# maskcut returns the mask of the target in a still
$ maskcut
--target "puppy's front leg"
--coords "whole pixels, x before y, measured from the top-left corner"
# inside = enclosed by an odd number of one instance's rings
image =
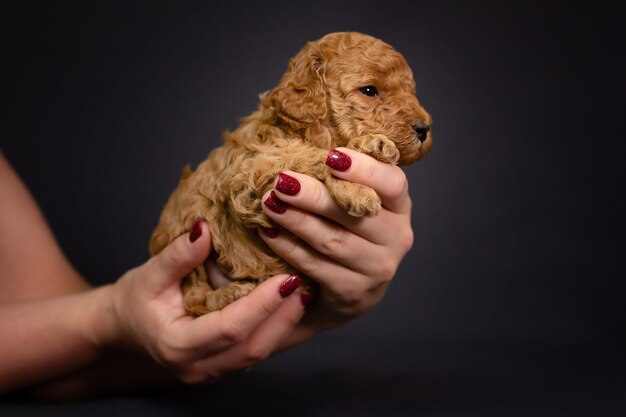
[[[399,151],[394,142],[389,139],[384,135],[380,134],[370,134],[368,135],[360,136],[353,139],[348,142],[347,147],[369,155],[381,161],[396,164],[400,157]]]
[[[219,288],[214,288],[209,284],[208,273],[209,273],[204,264],[195,268],[183,281],[182,288],[185,307],[188,314],[194,316],[198,316],[222,309],[228,305],[252,291],[259,283],[252,280],[238,280],[230,282],[227,286]]]
[[[328,184],[328,188],[335,201],[351,215],[357,217],[365,216],[369,217],[377,215],[381,208],[381,202],[379,197],[373,189],[362,185],[336,179]]]
[[[324,181],[328,190],[338,205],[344,209],[349,214],[356,217],[360,217],[365,216],[369,217],[377,215],[381,208],[381,201],[378,195],[372,188],[359,184],[339,179],[329,175]]]
[[[248,295],[252,290],[258,286],[258,282],[244,281],[234,281],[225,287],[223,287],[207,293],[206,296],[205,305],[207,312],[216,311],[220,310],[242,297]]]
[[[351,215],[356,217],[377,215],[381,208],[381,202],[379,197],[373,189],[365,186],[337,179],[333,177],[329,177],[326,182],[327,187],[337,203]],[[381,161],[396,164],[400,156],[399,151],[394,142],[389,139],[384,135],[379,134],[372,134],[353,138],[346,146],[351,149],[367,154]]]

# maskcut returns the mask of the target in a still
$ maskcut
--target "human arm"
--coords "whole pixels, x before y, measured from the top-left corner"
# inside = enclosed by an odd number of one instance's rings
[[[130,271],[115,284],[93,289],[75,270],[64,256],[30,193],[0,152],[0,393],[41,384],[47,397],[87,396],[107,384],[122,388],[124,384],[115,376],[127,374],[129,360],[147,374],[136,373],[124,379],[131,388],[150,386],[156,380],[172,383],[172,370],[183,378],[190,378],[184,368],[194,363],[183,353],[169,362],[164,350],[172,336],[171,329],[158,327],[160,316],[154,311],[137,311],[138,307],[149,305],[142,296],[150,290],[150,283],[167,281],[172,294],[180,292],[180,282],[191,262],[198,264],[207,256],[210,246],[210,236],[204,224],[202,237],[191,243],[186,235],[161,255]],[[255,318],[257,326],[250,326],[246,311],[220,313],[221,320],[214,320],[201,330],[205,338],[229,336],[233,345],[222,344],[221,354],[229,359],[210,369],[205,367],[206,377],[215,376],[261,359],[274,346],[275,330],[257,332],[265,318],[270,322],[296,322],[304,310],[298,299],[283,299],[274,293],[285,275],[269,281],[264,288],[246,301],[251,315],[260,308],[263,312]],[[168,365],[170,371],[164,372],[145,354],[149,347],[153,355],[161,355],[160,363]],[[150,339],[140,339],[137,333],[129,334],[123,324],[133,323],[136,328],[145,330],[142,336]],[[223,353],[234,345],[240,345],[230,356]],[[176,330],[181,334],[187,326],[180,325]],[[238,328],[242,333],[230,334]],[[109,378],[105,382],[96,378]],[[177,316],[182,321],[189,319]]]
[[[85,318],[92,305],[95,293],[81,293],[90,287],[74,269],[62,253],[40,211],[27,189],[0,152],[0,239],[0,392],[27,384],[61,372],[70,372],[96,359],[97,352],[86,344],[81,335],[85,334]]]
[[[192,242],[187,234],[180,237],[159,254],[140,266],[129,271],[114,284],[81,293],[43,299],[3,304],[0,308],[0,332],[5,342],[0,345],[0,392],[25,386],[79,370],[101,359],[109,348],[146,353],[185,382],[192,383],[216,379],[226,373],[249,366],[269,356],[286,334],[290,333],[305,311],[298,295],[289,296],[290,292],[281,291],[281,284],[289,279],[287,275],[278,275],[266,281],[249,296],[223,310],[195,319],[185,315],[180,288],[180,279],[210,254],[211,240],[207,225],[201,223],[202,235]]]
[[[65,257],[54,237],[41,211],[28,190],[0,151],[0,303],[45,297],[82,291],[90,287]]]

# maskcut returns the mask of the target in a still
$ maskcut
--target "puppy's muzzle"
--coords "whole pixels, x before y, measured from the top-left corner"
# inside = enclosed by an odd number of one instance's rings
[[[418,140],[422,143],[427,139],[427,135],[429,130],[430,130],[430,125],[429,125],[424,122],[420,120],[420,121],[415,122],[410,126],[413,128],[417,135]]]

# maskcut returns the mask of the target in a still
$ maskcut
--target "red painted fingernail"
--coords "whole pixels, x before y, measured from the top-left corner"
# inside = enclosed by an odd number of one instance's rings
[[[282,193],[291,196],[295,196],[300,192],[301,188],[299,181],[295,178],[283,173],[280,173],[275,188]]]
[[[260,231],[266,236],[273,239],[274,238],[276,238],[280,233],[279,229],[271,227],[268,228],[264,227],[259,227]]]
[[[203,220],[202,219],[198,219],[194,224],[191,231],[189,235],[190,242],[195,242],[202,234],[202,224]]]
[[[351,165],[351,159],[348,155],[337,150],[333,149],[328,155],[326,161],[326,165],[338,171],[345,171],[349,169]]]
[[[309,305],[312,302],[313,298],[313,294],[306,292],[304,292],[300,294],[301,303],[305,306]]]
[[[274,192],[275,191],[271,191],[269,196],[263,203],[270,209],[276,213],[280,214],[284,213],[287,209],[288,205],[280,200],[278,198]]]
[[[302,284],[302,280],[299,276],[295,275],[291,275],[280,285],[279,290],[280,295],[284,298],[291,294]]]

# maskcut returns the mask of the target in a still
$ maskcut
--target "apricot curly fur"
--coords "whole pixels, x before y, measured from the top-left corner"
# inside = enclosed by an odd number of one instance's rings
[[[261,209],[261,197],[271,188],[278,173],[289,170],[310,175],[322,181],[338,204],[354,216],[374,216],[380,209],[380,201],[376,193],[368,187],[340,180],[329,174],[324,162],[329,150],[338,146],[346,146],[390,163],[407,164],[419,159],[429,151],[432,142],[431,131],[419,141],[414,125],[431,126],[431,118],[415,97],[415,85],[410,68],[401,54],[379,39],[355,32],[330,33],[316,42],[310,42],[290,61],[286,72],[275,89],[261,94],[258,110],[243,119],[236,131],[224,133],[224,145],[216,149],[193,172],[186,166],[179,184],[166,203],[150,243],[150,254],[156,254],[177,237],[189,231],[198,218],[206,219],[212,235],[218,269],[232,281],[228,286],[217,289],[210,286],[204,264],[197,268],[184,281],[182,288],[188,315],[199,315],[220,309],[249,292],[263,280],[278,273],[295,272],[292,267],[272,252],[258,235],[258,227],[275,227]],[[369,97],[360,90],[367,86],[374,86],[379,94]]]

